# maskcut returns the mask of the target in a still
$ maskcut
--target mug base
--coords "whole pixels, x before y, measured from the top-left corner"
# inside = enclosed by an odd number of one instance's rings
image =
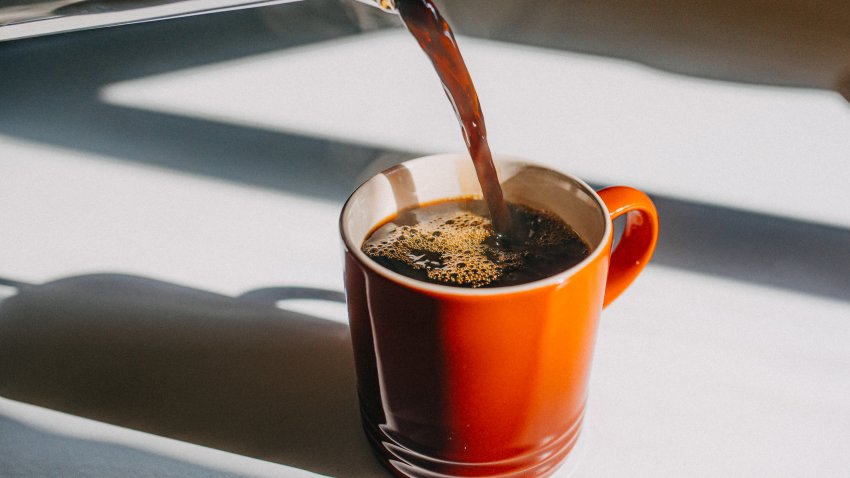
[[[567,477],[572,475],[578,465],[581,446],[578,446],[583,416],[579,417],[574,425],[562,436],[536,451],[516,457],[488,463],[474,462],[450,462],[436,458],[429,457],[408,449],[386,434],[380,427],[373,424],[362,414],[362,423],[373,452],[383,467],[399,478],[455,478],[478,477],[511,478],[543,478],[552,476],[556,471],[560,472],[559,476]]]

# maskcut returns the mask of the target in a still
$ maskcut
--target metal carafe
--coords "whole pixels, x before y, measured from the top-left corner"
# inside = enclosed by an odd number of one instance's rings
[[[0,41],[31,37],[49,34],[148,21],[279,4],[291,2],[295,0],[13,0],[0,3]],[[386,11],[394,11],[394,0],[355,0],[362,3],[369,4]]]

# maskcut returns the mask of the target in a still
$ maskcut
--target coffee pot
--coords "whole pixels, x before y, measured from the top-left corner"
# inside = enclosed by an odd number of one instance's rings
[[[287,3],[295,0],[13,0],[10,6],[0,5],[0,41],[17,39],[101,27],[112,26],[171,18]],[[394,11],[394,0],[354,0],[388,11]]]

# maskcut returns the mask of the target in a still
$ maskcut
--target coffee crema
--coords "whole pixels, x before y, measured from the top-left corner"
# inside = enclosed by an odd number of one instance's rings
[[[457,198],[440,201],[403,210],[377,226],[362,245],[361,250],[374,261],[388,269],[413,279],[431,283],[468,288],[497,287],[523,284],[548,277],[568,269],[589,255],[590,247],[571,227],[555,214],[514,203],[507,203],[514,228],[523,230],[521,239],[514,238],[508,242],[501,241],[494,230],[485,201],[473,198]]]

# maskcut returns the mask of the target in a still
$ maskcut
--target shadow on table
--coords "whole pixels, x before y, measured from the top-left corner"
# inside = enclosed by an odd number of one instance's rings
[[[300,288],[263,289],[234,298],[140,277],[107,274],[72,277],[38,286],[25,286],[14,296],[0,302],[0,396],[118,425],[332,476],[369,477],[385,473],[372,456],[360,426],[348,326],[275,307],[276,300],[298,298],[341,300],[341,293]]]
[[[25,477],[108,476],[112,477],[149,476],[160,478],[240,478],[242,475],[214,469],[136,449],[120,444],[108,443],[54,433],[0,416],[0,433],[7,439],[0,441],[3,452],[0,456],[0,469],[4,478]],[[30,465],[37,463],[37,471]]]

